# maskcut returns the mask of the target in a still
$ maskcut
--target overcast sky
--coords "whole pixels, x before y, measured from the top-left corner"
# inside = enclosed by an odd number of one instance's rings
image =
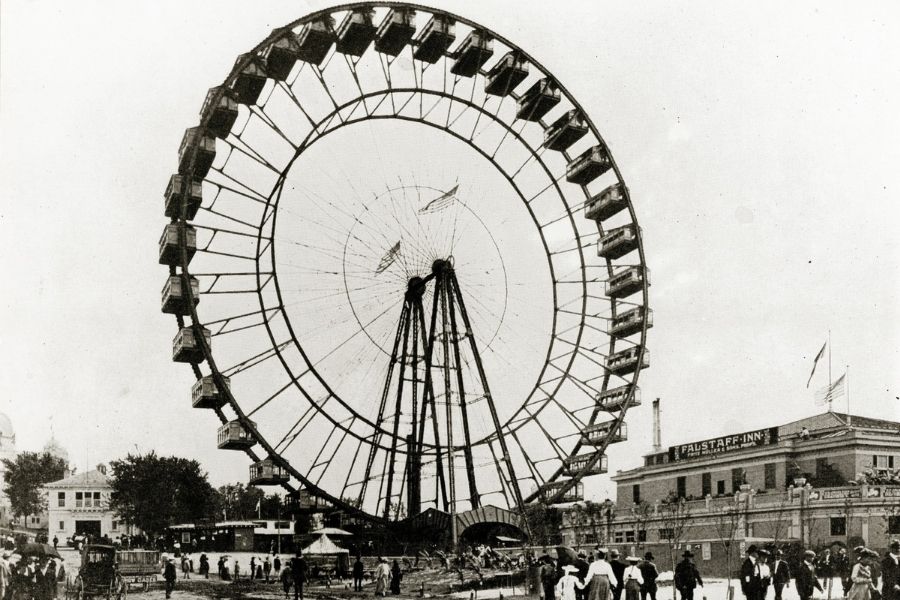
[[[808,390],[805,386],[814,356],[831,331],[833,378],[850,366],[851,411],[900,421],[900,211],[900,7],[894,2],[554,2],[453,2],[434,3],[492,28],[533,54],[580,100],[604,136],[629,186],[645,241],[655,325],[648,335],[652,366],[639,378],[645,404],[628,413],[631,440],[610,450],[610,471],[635,467],[650,447],[650,398],[663,398],[663,445],[775,425],[814,414],[813,389],[828,383],[825,362]],[[156,244],[163,225],[162,198],[184,129],[195,124],[207,89],[224,79],[236,58],[275,28],[327,4],[323,2],[38,1],[6,0],[0,9],[0,258],[4,283],[0,319],[0,410],[12,417],[20,450],[40,449],[53,431],[80,470],[138,449],[198,458],[215,484],[246,478],[245,457],[214,451],[215,417],[190,409],[191,370],[169,360],[175,321],[158,310],[165,269],[157,265]],[[587,488],[600,499],[608,490],[602,479]]]

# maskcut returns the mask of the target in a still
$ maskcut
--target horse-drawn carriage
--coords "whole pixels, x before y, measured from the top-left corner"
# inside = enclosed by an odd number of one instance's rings
[[[74,580],[66,580],[65,600],[82,600],[88,598],[103,597],[107,600],[125,600],[130,584],[142,585],[145,590],[149,588],[150,583],[154,581],[159,570],[159,552],[136,550],[121,550],[109,545],[89,544],[82,550],[80,570]]]

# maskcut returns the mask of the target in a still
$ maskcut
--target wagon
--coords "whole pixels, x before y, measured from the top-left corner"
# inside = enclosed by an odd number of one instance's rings
[[[160,555],[159,551],[141,550],[116,550],[116,557],[117,571],[127,586],[139,586],[145,591],[149,590],[150,585],[156,581],[156,577],[160,570]]]
[[[101,545],[87,545],[82,552],[82,561],[78,574],[74,580],[67,580],[65,591],[65,600],[81,600],[85,598],[104,597],[108,600],[114,599],[123,600],[127,594],[127,585],[118,571],[116,563],[116,550],[113,546]]]

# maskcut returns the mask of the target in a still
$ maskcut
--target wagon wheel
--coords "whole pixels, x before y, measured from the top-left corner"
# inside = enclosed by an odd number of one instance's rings
[[[128,587],[126,582],[121,575],[117,574],[111,584],[111,595],[114,595],[116,600],[124,600],[127,596],[127,591]]]
[[[70,587],[67,579],[67,592],[66,590],[67,600],[70,596],[69,595],[71,592],[71,597],[75,600],[81,600],[85,597],[84,590],[84,582],[81,576],[79,574]]]

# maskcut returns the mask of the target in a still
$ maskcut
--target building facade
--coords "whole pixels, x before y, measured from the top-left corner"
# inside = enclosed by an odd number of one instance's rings
[[[0,413],[0,482],[4,482],[0,489],[0,526],[5,526],[9,525],[13,517],[8,497],[5,492],[5,467],[1,459],[7,459],[14,462],[16,455],[16,439],[14,430],[10,419],[5,413]]]
[[[671,568],[671,555],[691,549],[702,571],[724,575],[730,554],[735,562],[748,544],[815,548],[864,544],[882,551],[892,536],[900,536],[900,423],[830,412],[783,425],[674,446],[645,455],[643,467],[617,473],[612,479],[617,483],[617,502],[573,506],[565,511],[563,539],[572,546],[587,546],[601,542],[623,547],[629,553],[653,550],[663,568]]]
[[[48,538],[58,537],[61,543],[77,534],[99,538],[106,536],[112,541],[124,534],[131,534],[119,517],[108,507],[112,489],[104,466],[100,465],[98,469],[73,475],[44,486],[48,496],[47,526]]]

